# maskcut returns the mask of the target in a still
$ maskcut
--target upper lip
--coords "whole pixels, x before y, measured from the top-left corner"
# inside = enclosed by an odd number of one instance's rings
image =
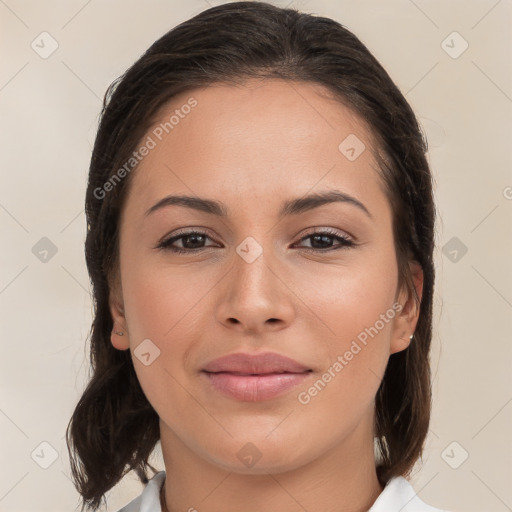
[[[224,372],[244,375],[257,374],[288,373],[302,373],[311,369],[290,358],[273,352],[267,352],[265,353],[257,354],[235,353],[212,360],[202,370],[211,373],[217,373]]]

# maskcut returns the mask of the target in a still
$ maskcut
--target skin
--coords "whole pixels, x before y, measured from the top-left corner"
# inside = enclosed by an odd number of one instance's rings
[[[155,127],[193,96],[199,104],[142,160],[134,174],[121,216],[119,283],[111,291],[110,306],[116,329],[125,332],[123,337],[112,334],[112,343],[118,350],[131,350],[135,370],[145,394],[160,417],[161,446],[166,470],[165,495],[168,511],[196,510],[203,512],[225,510],[355,512],[368,510],[382,491],[376,475],[373,448],[374,400],[390,354],[407,349],[420,312],[412,296],[398,286],[398,273],[392,230],[392,213],[371,152],[372,138],[362,121],[318,84],[268,80],[246,82],[243,86],[217,85],[176,96],[159,114]],[[226,397],[210,387],[199,370],[212,359],[235,352],[254,353],[272,351],[293,358],[313,370],[303,385],[268,401],[241,401]],[[367,326],[372,326],[396,301],[403,307],[307,405],[299,402],[297,396],[316,382]],[[335,189],[360,200],[372,217],[349,202],[330,203],[296,215],[278,218],[282,202],[311,193]],[[145,212],[167,194],[193,195],[223,202],[230,215],[224,218],[173,204],[145,216]],[[174,247],[203,247],[200,251],[182,255],[154,247],[182,228],[195,228],[209,235],[202,244],[185,237],[175,242]],[[350,134],[355,134],[367,148],[354,162],[347,159],[337,147]],[[348,237],[358,245],[328,251],[341,243],[334,237],[321,244],[305,236],[329,227],[338,235]],[[161,354],[147,367],[132,352],[148,337]],[[235,249],[250,235],[264,252],[250,264]],[[251,468],[243,464],[236,454],[250,441],[262,456]],[[416,288],[420,298],[423,278],[418,264],[410,262]]]

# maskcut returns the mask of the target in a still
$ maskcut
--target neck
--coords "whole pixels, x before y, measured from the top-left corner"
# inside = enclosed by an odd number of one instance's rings
[[[330,449],[320,457],[309,463],[285,472],[272,473],[271,468],[261,474],[242,474],[222,468],[199,456],[188,448],[164,423],[160,421],[161,442],[166,471],[162,512],[191,511],[212,512],[218,510],[220,504],[224,510],[243,510],[247,512],[273,511],[294,512],[298,509],[314,512],[367,512],[382,491],[382,487],[378,481],[375,467],[372,435],[371,442],[357,428],[343,443]]]

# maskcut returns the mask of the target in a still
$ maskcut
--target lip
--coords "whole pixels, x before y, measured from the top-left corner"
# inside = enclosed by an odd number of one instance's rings
[[[312,373],[311,369],[292,359],[276,353],[268,352],[254,355],[242,353],[235,353],[214,360],[208,363],[202,371],[214,389],[232,398],[243,401],[259,401],[268,400],[283,394],[300,384]]]
[[[238,353],[234,353],[212,360],[204,367],[204,371],[212,373],[224,372],[244,374],[246,375],[255,374],[285,373],[301,373],[311,369],[288,357],[272,352],[266,352],[257,354]]]

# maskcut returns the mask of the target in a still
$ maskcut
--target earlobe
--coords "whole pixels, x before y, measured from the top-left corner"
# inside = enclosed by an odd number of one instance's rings
[[[119,331],[114,328],[111,333],[111,342],[114,347],[119,350],[125,350],[129,349],[129,341],[128,337],[124,331]]]
[[[405,332],[404,335],[399,337],[395,341],[395,339],[392,341],[390,353],[391,354],[402,351],[409,347],[414,338],[414,337],[413,333],[407,336]]]

